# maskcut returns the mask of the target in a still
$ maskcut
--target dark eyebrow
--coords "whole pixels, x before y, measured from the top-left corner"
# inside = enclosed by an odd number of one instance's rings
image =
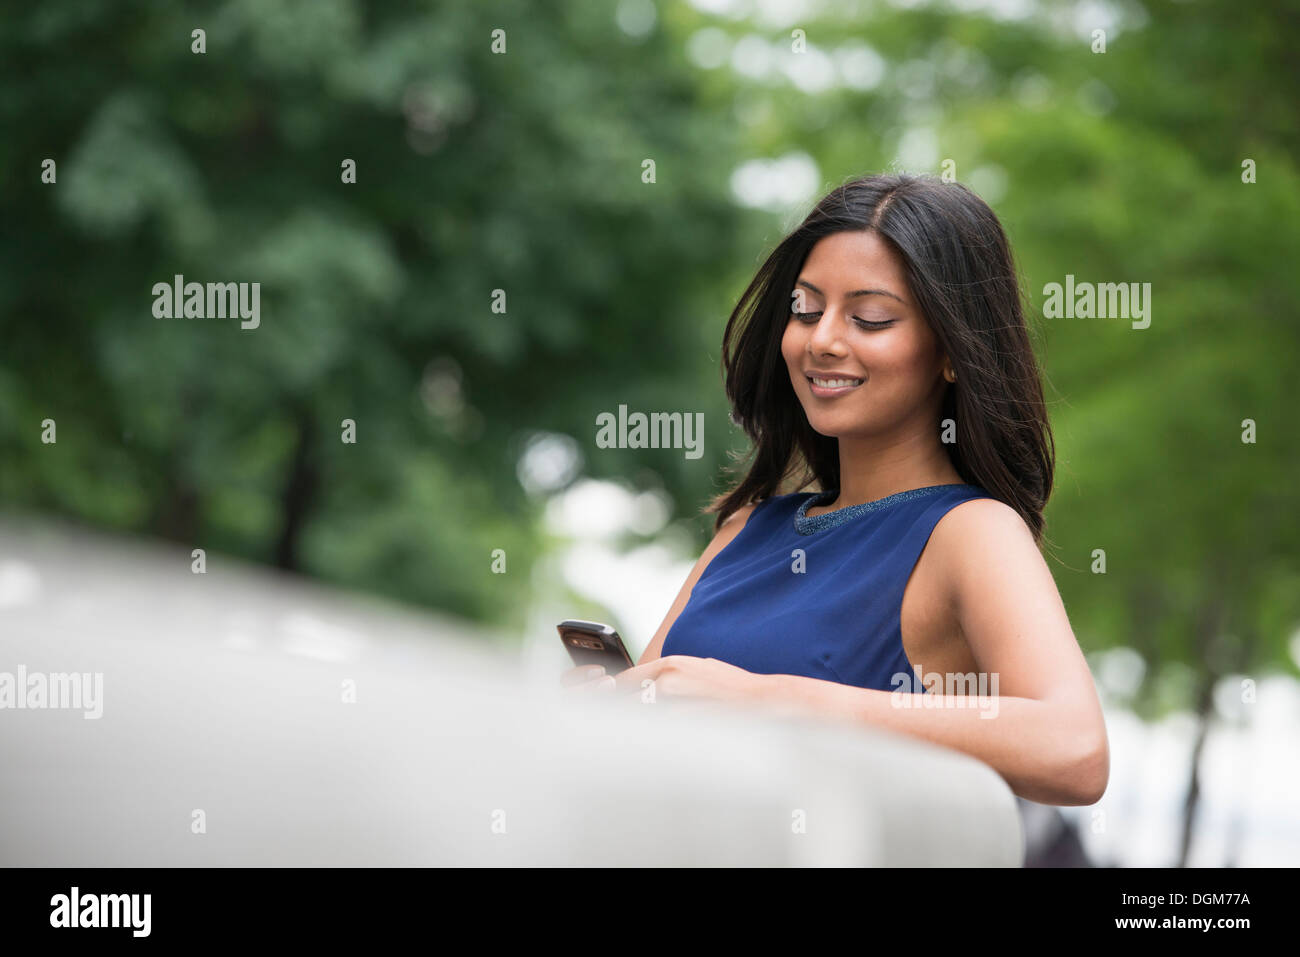
[[[894,299],[905,305],[907,304],[901,297],[887,290],[879,289],[862,289],[852,291],[846,294],[845,299],[851,299],[871,295],[883,295]],[[825,295],[820,289],[808,281],[800,279],[796,284],[806,287],[818,295]]]

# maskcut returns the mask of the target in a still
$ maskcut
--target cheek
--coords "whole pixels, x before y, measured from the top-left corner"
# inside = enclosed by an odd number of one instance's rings
[[[803,343],[799,333],[799,326],[793,322],[788,322],[781,341],[781,350],[783,357],[788,365],[794,365],[801,361]]]
[[[933,362],[933,357],[924,344],[913,339],[903,339],[897,338],[887,342],[883,336],[876,340],[863,343],[861,355],[864,363],[882,372],[905,377],[914,377],[927,370]]]

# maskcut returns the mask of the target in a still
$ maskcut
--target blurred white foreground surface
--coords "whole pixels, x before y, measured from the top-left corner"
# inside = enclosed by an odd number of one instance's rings
[[[0,527],[0,672],[102,674],[102,717],[87,719],[83,709],[4,708],[0,718],[0,864],[15,866],[678,865],[1019,866],[1024,854],[1020,820],[1011,791],[993,770],[968,756],[888,732],[632,700],[584,699],[526,681],[515,656],[492,650],[463,624],[345,595],[208,556],[206,574],[193,574],[188,549],[125,542],[9,520]]]

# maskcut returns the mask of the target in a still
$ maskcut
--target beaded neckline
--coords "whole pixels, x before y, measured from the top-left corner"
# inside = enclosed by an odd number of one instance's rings
[[[928,496],[945,489],[975,488],[965,483],[957,483],[923,487],[899,492],[874,501],[841,508],[814,516],[806,515],[808,508],[831,501],[837,496],[839,490],[830,490],[818,493],[809,493],[797,509],[794,519],[794,527],[799,534],[807,535],[840,525],[861,515],[903,502]]]

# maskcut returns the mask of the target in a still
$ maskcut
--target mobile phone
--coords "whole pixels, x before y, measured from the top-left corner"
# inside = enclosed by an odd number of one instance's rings
[[[633,662],[616,630],[607,624],[581,620],[564,620],[556,626],[563,642],[576,666],[595,664],[603,665],[607,674],[612,675],[633,667]]]

